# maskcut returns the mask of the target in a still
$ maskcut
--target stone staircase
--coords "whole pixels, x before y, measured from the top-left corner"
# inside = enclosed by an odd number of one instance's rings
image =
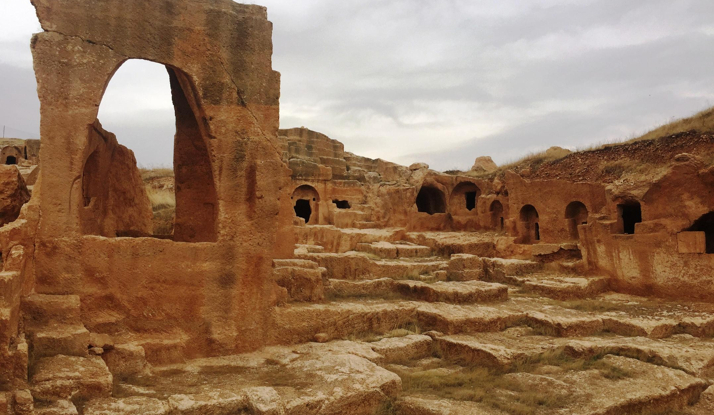
[[[181,357],[181,334],[162,336],[163,341],[176,340],[176,357],[158,337],[124,338],[111,345],[86,332],[78,319],[79,300],[71,296],[29,296],[22,305],[37,317],[27,323],[33,361],[29,402],[38,414],[124,415],[129,414],[360,414],[401,415],[466,414],[531,414],[535,415],[658,414],[703,415],[714,411],[714,311],[714,304],[679,304],[609,292],[607,277],[578,274],[578,263],[504,258],[463,253],[470,246],[492,253],[482,236],[400,234],[392,231],[367,232],[348,228],[349,244],[303,244],[296,247],[296,259],[275,260],[273,278],[284,290],[283,302],[272,311],[273,334],[267,343],[276,344],[253,353],[185,361]],[[101,357],[88,355],[86,349],[107,348]],[[64,352],[60,356],[43,356],[55,347]],[[320,230],[331,241],[333,229]]]

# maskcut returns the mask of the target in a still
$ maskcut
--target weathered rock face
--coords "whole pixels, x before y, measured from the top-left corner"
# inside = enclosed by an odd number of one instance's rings
[[[290,257],[293,243],[288,185],[289,173],[277,149],[279,74],[271,69],[271,26],[264,7],[237,4],[229,0],[164,0],[149,3],[142,0],[74,1],[35,0],[34,5],[44,32],[33,37],[32,50],[41,106],[42,188],[36,195],[41,218],[33,244],[33,272],[24,276],[28,285],[44,295],[78,295],[83,306],[82,323],[94,333],[170,333],[169,339],[181,338],[182,344],[164,338],[147,343],[147,357],[170,356],[178,348],[190,357],[254,349],[263,344],[271,305],[277,301],[279,289],[271,277],[273,257]],[[115,136],[100,129],[96,114],[105,88],[115,71],[128,59],[143,59],[165,65],[169,73],[177,121],[175,142],[176,212],[174,241],[145,237],[152,233],[150,209],[131,152],[116,143]]]
[[[19,216],[21,207],[30,199],[30,194],[20,173],[16,167],[12,165],[8,166],[4,165],[0,165],[0,226],[13,221]]]
[[[124,146],[119,145],[114,135],[102,129],[98,121],[90,127],[89,139],[91,143],[87,150],[90,153],[85,163],[82,178],[82,186],[83,206],[80,210],[81,229],[84,234],[105,236],[109,237],[135,235],[151,235],[153,230],[151,205],[137,167],[133,153]]]
[[[495,163],[490,156],[483,156],[476,158],[474,163],[470,171],[485,172],[492,172],[498,169],[498,167]]]

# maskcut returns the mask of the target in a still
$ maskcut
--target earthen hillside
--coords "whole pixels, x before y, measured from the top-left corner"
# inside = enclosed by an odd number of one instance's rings
[[[698,155],[708,166],[714,163],[714,107],[690,117],[663,125],[641,136],[624,142],[605,145],[595,148],[571,153],[567,150],[551,152],[550,151],[528,156],[518,161],[502,166],[494,171],[474,171],[465,174],[481,177],[503,177],[506,171],[510,170],[533,179],[545,180],[552,179],[563,179],[569,181],[611,183],[626,176],[631,179],[649,181],[671,165],[676,154],[687,153]]]

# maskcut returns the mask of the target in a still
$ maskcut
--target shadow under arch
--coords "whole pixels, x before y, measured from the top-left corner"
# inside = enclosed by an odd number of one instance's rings
[[[571,240],[579,240],[578,226],[581,225],[587,224],[589,215],[588,209],[585,204],[579,201],[573,201],[567,205],[565,212],[565,218],[567,221],[569,236]]]
[[[539,215],[535,207],[529,204],[522,207],[519,217],[521,229],[521,239],[523,244],[532,244],[541,240],[541,233],[539,221]]]

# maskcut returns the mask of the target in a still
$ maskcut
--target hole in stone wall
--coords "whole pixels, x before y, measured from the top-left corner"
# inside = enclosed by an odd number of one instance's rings
[[[541,231],[539,223],[539,216],[537,211],[533,205],[526,205],[521,209],[519,217],[521,224],[521,238],[523,243],[530,244],[540,240],[541,238]]]
[[[477,192],[466,192],[465,195],[466,205],[466,209],[470,211],[474,209],[476,206],[476,202]]]
[[[641,206],[639,202],[629,202],[618,205],[618,224],[620,229],[620,233],[627,234],[635,234],[635,225],[642,222],[642,217]]]
[[[309,222],[312,212],[309,200],[301,199],[296,201],[294,209],[296,216],[304,219],[306,224]]]
[[[693,225],[685,231],[700,232],[704,232],[706,240],[706,254],[714,254],[714,210],[704,215],[695,221]]]
[[[579,240],[578,226],[580,225],[587,224],[589,214],[586,206],[582,202],[576,201],[570,203],[566,208],[565,217],[567,220],[568,228],[570,239],[575,240]]]
[[[311,217],[313,219],[311,224],[319,224],[319,195],[316,189],[309,185],[302,185],[295,189],[291,197],[295,202],[294,208],[296,216],[303,218],[307,224],[309,222]]]
[[[423,186],[417,196],[416,200],[416,204],[419,212],[423,212],[432,215],[438,213],[445,213],[446,209],[445,202],[445,197],[442,191],[432,186]]]
[[[500,201],[496,200],[491,205],[489,209],[491,216],[491,226],[495,229],[499,230],[503,230],[504,226],[503,210],[503,206]]]
[[[450,200],[450,210],[452,214],[466,214],[473,211],[477,206],[477,201],[481,193],[480,189],[474,183],[468,182],[461,182],[452,190]]]
[[[5,164],[8,165],[16,165],[17,163],[17,158],[14,156],[7,156]]]
[[[349,201],[343,200],[333,200],[332,202],[335,204],[338,209],[350,209],[351,207]]]

